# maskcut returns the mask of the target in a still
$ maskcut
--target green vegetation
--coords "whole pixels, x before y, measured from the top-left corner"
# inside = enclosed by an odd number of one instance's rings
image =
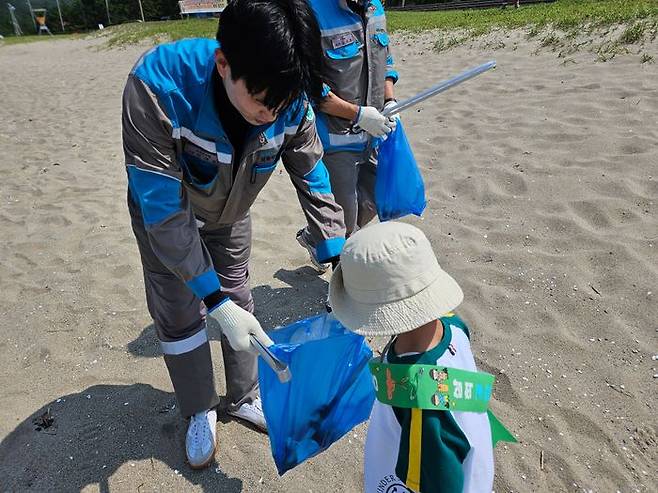
[[[524,28],[528,39],[537,38],[539,47],[557,52],[559,58],[563,58],[586,47],[595,53],[598,61],[607,61],[619,54],[629,52],[628,46],[655,39],[658,33],[658,1],[576,0],[559,0],[555,3],[529,6],[519,9],[512,8],[469,11],[406,13],[390,12],[388,25],[398,29],[413,25],[412,31],[434,28],[439,30],[434,46],[435,50],[440,52],[496,29]],[[506,45],[499,40],[486,43],[485,48],[498,49]]]
[[[626,25],[625,29],[616,39],[609,41],[596,50],[600,58],[607,59],[622,51],[621,47],[655,39],[658,32],[658,0],[558,0],[554,3],[526,5],[518,9],[512,7],[504,8],[425,12],[400,12],[392,11],[387,14],[389,30],[418,32],[433,29],[441,30],[435,45],[435,50],[442,51],[463,43],[468,40],[496,29],[526,29],[528,38],[539,37],[540,46],[564,53],[572,52],[574,46],[580,46],[586,43],[574,44],[578,35],[611,26]],[[217,19],[190,19],[182,20],[124,24],[110,27],[96,34],[107,38],[109,46],[138,43],[146,40],[156,43],[166,40],[175,40],[188,37],[214,37],[217,26]],[[11,37],[5,39],[4,44],[40,40],[38,36],[25,36],[19,39]]]
[[[434,49],[438,52],[446,50],[461,44],[469,38],[469,36],[453,35],[449,37],[441,37],[436,41],[434,45]]]
[[[654,34],[658,23],[658,0],[559,0],[553,3],[528,5],[518,9],[514,8],[476,9],[456,11],[416,12],[400,12],[392,11],[387,13],[389,31],[420,31],[435,29],[452,32],[448,38],[437,42],[436,50],[444,50],[496,28],[527,28],[536,35],[548,28],[570,31],[587,26],[591,28],[626,23],[632,23],[642,20],[648,21],[646,25],[653,25]],[[215,19],[193,19],[182,21],[151,22],[144,24],[127,24],[108,28],[109,45],[118,45],[138,42],[145,39],[160,40],[165,38],[174,40],[186,37],[214,37],[217,23]]]
[[[626,28],[626,29],[622,34],[619,39],[620,42],[626,44],[634,44],[642,41],[647,25],[646,23],[638,22]]]
[[[431,29],[456,30],[467,30],[476,35],[483,34],[495,28],[516,28],[529,27],[536,31],[549,27],[566,30],[585,25],[598,27],[635,21],[649,18],[658,19],[658,2],[654,0],[559,0],[555,3],[527,5],[518,9],[510,7],[506,8],[463,10],[455,11],[415,12],[391,12],[387,14],[389,31],[401,30],[420,31]]]
[[[155,43],[167,40],[175,40],[192,37],[209,37],[214,38],[217,30],[217,19],[190,19],[186,20],[150,22],[144,24],[140,23],[132,23],[119,26],[110,27],[104,31],[103,35],[108,37],[108,45],[112,46],[137,43],[144,40],[151,40]]]
[[[80,37],[80,35],[70,34],[72,35],[57,35],[53,36],[43,35],[38,36],[36,35],[12,36],[5,37],[3,40],[0,40],[0,46],[5,46],[10,45],[30,43],[42,41],[56,40],[71,39],[75,39]]]
[[[560,44],[561,40],[555,33],[550,33],[544,37],[540,42],[540,46],[544,47],[553,46],[557,46]]]

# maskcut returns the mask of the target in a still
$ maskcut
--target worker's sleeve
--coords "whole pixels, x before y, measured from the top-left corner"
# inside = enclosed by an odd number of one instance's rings
[[[390,44],[386,48],[387,52],[386,55],[386,69],[385,78],[392,80],[394,84],[399,80],[399,74],[395,68],[394,58],[390,48]]]
[[[299,201],[307,220],[310,232],[316,243],[316,252],[318,261],[325,262],[340,254],[345,240],[345,230],[343,209],[337,203],[332,192],[328,172],[322,160],[323,149],[316,130],[314,113],[312,107],[307,104],[305,110],[299,110],[300,115],[293,122],[297,129],[294,135],[284,143],[285,147],[282,154],[282,161],[290,176],[297,193]]]
[[[123,94],[122,134],[129,189],[133,200],[139,207],[152,250],[160,261],[187,285],[197,297],[204,298],[220,289],[220,284],[209,254],[200,237],[192,209],[182,184],[183,172],[177,159],[176,142],[172,135],[173,127],[170,119],[162,108],[157,98],[145,83],[134,75],[130,75]]]

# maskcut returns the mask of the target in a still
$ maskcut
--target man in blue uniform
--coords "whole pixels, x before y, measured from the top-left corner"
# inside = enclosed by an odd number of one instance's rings
[[[369,223],[376,214],[374,196],[377,156],[372,137],[384,137],[395,128],[398,119],[386,117],[382,113],[387,106],[395,104],[394,85],[398,79],[389,45],[384,8],[379,0],[308,0],[317,18],[321,31],[324,61],[323,78],[324,82],[323,99],[316,107],[318,132],[325,150],[324,160],[329,172],[333,192],[344,213],[347,236]],[[315,237],[311,228],[304,228],[297,233],[298,242],[310,252],[313,265],[323,273],[329,266],[316,253]]]
[[[214,318],[222,329],[222,347],[226,376],[228,413],[266,429],[257,389],[257,362],[250,343],[250,335],[268,346],[271,342],[252,313],[254,305],[249,286],[248,266],[251,244],[250,206],[280,161],[290,175],[316,245],[317,257],[324,262],[336,257],[343,246],[345,233],[342,208],[334,201],[309,100],[319,99],[322,91],[320,33],[314,17],[305,0],[233,0],[221,14],[217,40],[191,39],[158,46],[142,56],[130,74],[123,94],[123,143],[128,179],[128,206],[143,265],[147,301],[182,415],[191,418],[185,443],[189,465],[199,469],[211,463],[216,446],[216,407],[219,401],[216,391],[205,319]]]

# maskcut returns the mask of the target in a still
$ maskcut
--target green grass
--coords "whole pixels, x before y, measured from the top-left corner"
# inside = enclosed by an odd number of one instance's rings
[[[389,12],[388,17],[389,30],[417,32],[428,29],[436,29],[440,31],[434,46],[435,51],[440,52],[494,30],[526,29],[527,39],[537,38],[540,47],[556,51],[561,58],[591,43],[602,33],[606,37],[614,26],[625,25],[625,30],[614,39],[607,40],[595,49],[598,60],[605,61],[620,53],[628,52],[626,45],[639,43],[647,39],[655,40],[658,32],[658,0],[559,0],[554,3],[527,6],[519,9],[514,8],[439,12]],[[504,47],[503,41],[495,41],[496,45],[484,47],[495,49]],[[584,42],[578,38],[595,32],[594,36]]]
[[[559,0],[555,3],[530,5],[517,9],[513,8],[477,9],[454,11],[416,12],[387,12],[388,26],[390,31],[422,31],[432,29],[440,29],[450,31],[468,31],[471,37],[486,33],[496,28],[504,28],[509,29],[527,27],[536,32],[550,26],[557,29],[568,30],[585,25],[596,27],[631,22],[643,19],[658,19],[658,0]],[[120,44],[136,42],[146,38],[156,39],[168,36],[172,40],[195,36],[214,37],[217,21],[213,19],[198,20],[151,22],[144,25],[134,24],[110,28],[110,44]],[[467,38],[461,35],[462,40]]]
[[[413,12],[391,12],[387,13],[389,31],[422,31],[430,29],[457,30],[465,30],[472,31],[474,35],[483,34],[495,28],[514,28],[529,27],[537,32],[549,26],[564,30],[584,25],[601,26],[624,23],[647,18],[658,18],[658,1],[654,0],[559,0],[555,3],[530,5],[519,8],[462,10],[458,11]]]
[[[440,52],[461,44],[468,39],[468,36],[464,36],[454,35],[455,36],[443,37],[439,37],[434,46],[434,51]]]
[[[626,26],[623,32],[617,38],[606,41],[601,44],[596,51],[598,60],[605,62],[615,57],[616,55],[630,52],[628,45],[638,44],[648,39],[653,41],[656,37],[658,32],[658,21],[649,19],[632,23]],[[640,63],[646,63],[648,61],[643,55]]]
[[[33,42],[56,40],[72,39],[76,39],[81,36],[78,34],[59,34],[53,36],[41,35],[39,36],[35,35],[13,36],[7,36],[2,40],[0,42],[0,47],[20,44],[35,43]]]
[[[513,8],[477,9],[456,11],[414,12],[387,12],[388,31],[421,31],[433,29],[441,29],[447,31],[462,31],[463,33],[439,43],[438,49],[445,49],[453,45],[455,39],[463,41],[498,28],[512,29],[517,28],[529,28],[531,33],[537,34],[549,26],[557,29],[570,30],[584,26],[595,27],[632,22],[643,19],[658,20],[658,0],[559,0],[553,3],[529,5],[518,9]],[[192,19],[184,20],[127,24],[107,28],[104,32],[110,46],[134,43],[149,39],[155,42],[165,39],[175,40],[188,37],[214,37],[217,26],[217,19]]]
[[[153,42],[158,42],[164,40],[176,40],[184,38],[197,37],[215,37],[218,23],[217,19],[186,19],[188,20],[165,21],[142,23],[133,23],[110,27],[105,29],[102,35],[108,36],[108,44],[110,47],[137,43],[146,40],[153,40]]]
[[[444,39],[437,41],[436,50],[444,50],[497,28],[506,29],[526,28],[530,37],[544,35],[545,31],[554,29],[573,34],[606,26],[625,24],[629,26],[619,39],[621,44],[634,44],[646,38],[655,39],[658,28],[658,0],[558,0],[554,3],[529,5],[517,8],[476,9],[456,11],[417,12],[387,12],[388,27],[391,32],[400,31],[416,32],[433,29],[440,29],[446,33]],[[217,27],[217,19],[191,19],[183,20],[126,24],[107,28],[96,35],[107,37],[109,47],[147,41],[155,43],[166,40],[175,40],[188,37],[214,37]],[[5,38],[4,44],[37,41],[46,37],[25,36]],[[554,49],[557,41],[549,36],[541,41]]]
[[[645,23],[638,22],[626,28],[624,32],[621,35],[619,39],[620,42],[626,44],[634,44],[640,42],[644,37],[646,25]]]
[[[560,37],[553,33],[550,33],[543,38],[540,43],[540,46],[543,47],[555,46],[559,46],[561,42],[562,41]]]

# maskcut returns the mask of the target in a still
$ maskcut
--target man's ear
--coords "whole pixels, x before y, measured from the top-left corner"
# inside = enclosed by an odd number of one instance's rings
[[[217,48],[215,51],[215,61],[218,72],[220,76],[224,79],[228,76],[230,69],[228,62],[221,48]]]

